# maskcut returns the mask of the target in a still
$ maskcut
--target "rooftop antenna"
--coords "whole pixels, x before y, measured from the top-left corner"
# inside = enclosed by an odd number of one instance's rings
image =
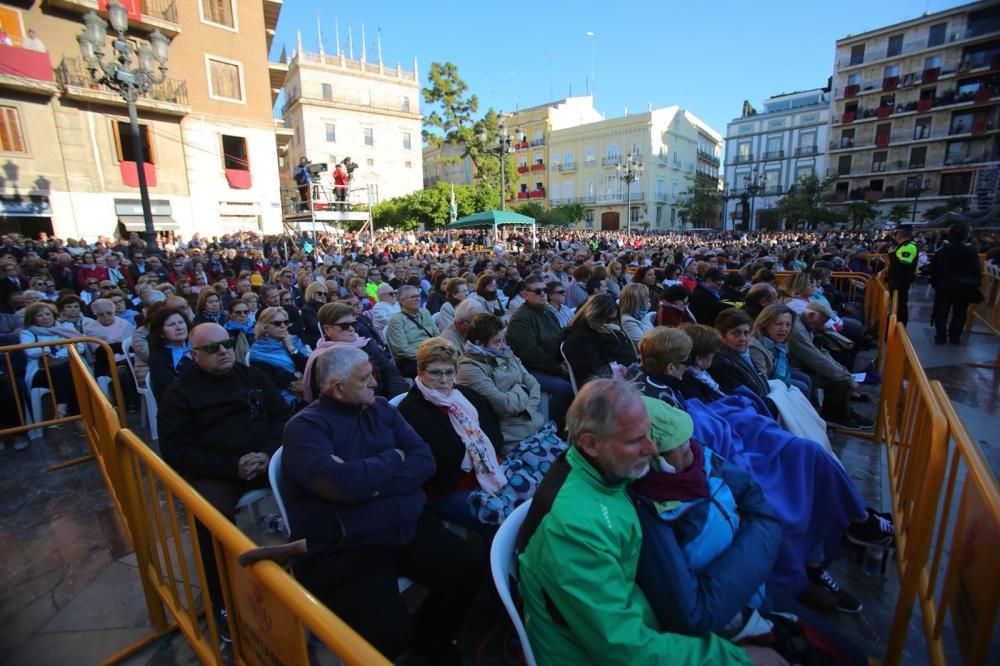
[[[316,15],[317,38],[318,44],[318,51],[321,57],[324,55],[324,47],[321,29],[321,18],[320,11],[316,10]]]
[[[380,27],[377,30],[377,42],[378,62],[380,66],[383,64],[382,54],[381,37],[381,32]]]
[[[354,61],[353,43],[353,39],[352,24],[351,19],[349,19],[348,32],[348,43],[349,59]]]
[[[366,61],[366,46],[365,29],[363,21],[361,27],[361,37],[362,41],[361,50],[361,61],[364,62]]]
[[[335,30],[336,50],[336,54],[339,59],[342,53],[339,31],[339,18],[335,16]]]

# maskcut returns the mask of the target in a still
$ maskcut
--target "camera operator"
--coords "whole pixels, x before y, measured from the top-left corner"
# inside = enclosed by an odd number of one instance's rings
[[[349,163],[350,158],[346,158],[343,163],[337,163],[333,175],[335,200],[342,211],[346,203],[350,176],[347,170],[345,170],[345,163]]]
[[[304,156],[300,158],[299,165],[293,170],[293,177],[296,183],[299,193],[300,199],[300,210],[311,210],[311,201],[310,190],[313,179],[309,169],[309,159]]]

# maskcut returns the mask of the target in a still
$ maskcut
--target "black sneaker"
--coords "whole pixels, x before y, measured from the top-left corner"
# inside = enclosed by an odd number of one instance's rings
[[[895,530],[894,523],[890,515],[876,512],[869,507],[867,519],[862,523],[853,524],[849,525],[846,531],[846,536],[849,541],[858,545],[895,549]]]
[[[820,567],[814,568],[807,568],[807,573],[811,582],[824,589],[830,592],[836,597],[837,603],[837,609],[846,613],[857,613],[861,611],[863,607],[861,602],[855,597],[841,588],[836,582],[828,571]]]
[[[852,411],[849,416],[836,418],[826,418],[827,425],[833,427],[851,430],[869,430],[873,429],[875,425],[874,421],[856,412]]]

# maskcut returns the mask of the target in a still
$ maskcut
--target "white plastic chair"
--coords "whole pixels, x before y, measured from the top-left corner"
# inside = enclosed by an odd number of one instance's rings
[[[402,400],[409,394],[405,392],[395,396],[389,400],[389,404],[393,406],[398,408],[399,404],[403,401]]]
[[[248,507],[251,516],[254,523],[259,523],[261,517],[258,505],[261,501],[272,495],[272,492],[268,489],[256,489],[247,492],[239,499],[235,507],[236,511]]]
[[[42,420],[43,412],[43,407],[42,398],[50,392],[49,388],[41,387],[30,389],[31,415],[31,422],[36,423]],[[43,434],[41,429],[35,429],[28,432],[29,439],[36,439],[41,438]]]
[[[270,485],[276,504],[284,522],[286,536],[290,536],[290,524],[287,512],[281,495],[280,482],[280,472],[283,450],[283,446],[278,448],[272,456],[269,462],[268,475]]]
[[[131,337],[122,341],[122,350],[142,403],[141,410],[141,425],[149,428],[151,440],[158,440],[157,416],[158,410],[156,400],[149,382],[150,378],[147,374],[147,387],[140,386],[135,373],[134,356]]]
[[[572,367],[565,354],[564,349],[565,342],[560,343],[560,353],[565,363],[568,370],[569,380],[574,394],[578,393],[578,386]]]
[[[531,500],[528,500],[513,511],[500,526],[493,540],[490,552],[491,570],[495,586],[513,624],[521,644],[527,666],[535,666],[535,661],[525,628],[511,593],[511,580],[517,581],[516,566],[516,546],[518,533],[531,505]]]

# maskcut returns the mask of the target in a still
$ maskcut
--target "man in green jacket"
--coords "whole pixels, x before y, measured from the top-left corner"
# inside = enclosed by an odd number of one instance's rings
[[[556,317],[547,307],[548,301],[547,289],[543,277],[533,273],[522,281],[521,294],[525,303],[516,309],[511,316],[506,335],[508,344],[526,368],[539,383],[542,391],[550,393],[549,414],[562,432],[564,430],[565,416],[573,397],[573,390],[568,380],[568,371],[563,367],[560,349],[562,327]]]
[[[597,379],[583,386],[567,413],[567,427],[572,445],[565,457],[555,463],[538,490],[518,537],[520,576],[519,590],[523,599],[526,627],[536,661],[543,665],[744,664],[784,664],[784,660],[771,650],[753,647],[745,649],[712,634],[696,637],[665,633],[660,628],[649,603],[635,582],[642,535],[636,512],[626,492],[625,484],[644,475],[657,448],[649,437],[650,422],[637,388],[620,380]]]

